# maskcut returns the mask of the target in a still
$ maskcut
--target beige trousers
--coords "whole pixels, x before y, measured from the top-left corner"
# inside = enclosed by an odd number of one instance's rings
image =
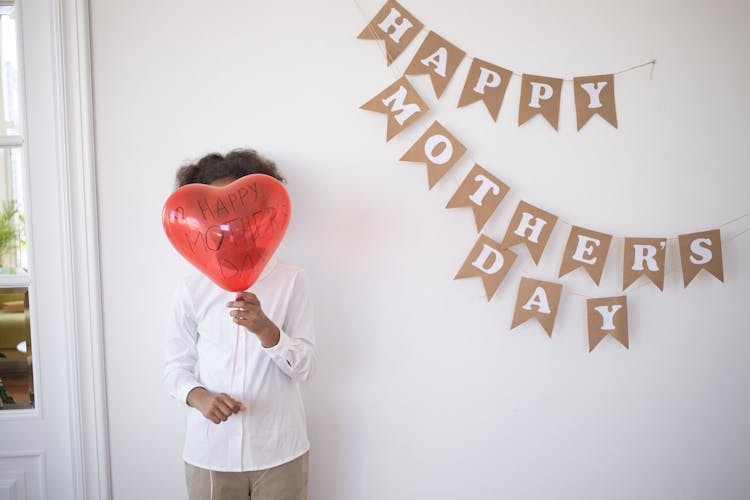
[[[308,470],[308,452],[295,459],[282,465],[264,470],[243,472],[230,472],[210,471],[186,463],[186,478],[189,500],[307,500]]]

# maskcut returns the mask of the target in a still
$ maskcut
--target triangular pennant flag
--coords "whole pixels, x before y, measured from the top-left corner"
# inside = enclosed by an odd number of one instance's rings
[[[625,238],[623,272],[623,291],[642,275],[647,276],[659,289],[663,291],[665,271],[665,258],[667,241],[663,238]]]
[[[445,207],[447,208],[472,207],[477,228],[479,232],[489,218],[509,191],[509,187],[491,173],[480,166],[476,163]]]
[[[402,77],[359,108],[388,115],[387,130],[386,137],[387,141],[397,135],[405,128],[426,113],[429,108],[416,91],[406,77]]]
[[[466,147],[460,142],[436,120],[431,126],[409,150],[401,157],[400,161],[405,161],[425,163],[427,167],[428,183],[430,189],[446,174],[466,151]]]
[[[555,283],[540,281],[524,277],[521,280],[515,308],[511,326],[512,329],[532,318],[536,318],[539,323],[550,337],[552,332],[558,310],[563,285]]]
[[[709,273],[722,282],[724,281],[722,247],[720,229],[682,235],[678,235],[679,243],[680,257],[682,266],[684,287],[687,287],[701,269],[705,269]]]
[[[606,335],[611,335],[623,345],[627,348],[629,347],[627,311],[627,300],[626,296],[620,296],[616,297],[600,298],[587,299],[587,315],[589,346],[590,353]]]
[[[614,93],[614,74],[604,75],[579,77],[575,77],[573,82],[575,102],[577,118],[577,129],[580,130],[588,121],[593,115],[598,114],[617,129],[617,120]]]
[[[479,101],[483,102],[494,121],[497,121],[507,87],[513,73],[509,70],[482,60],[474,58],[471,65],[466,81],[457,106],[459,108]]]
[[[423,24],[396,1],[389,0],[380,10],[359,35],[358,39],[377,40],[384,40],[387,62],[388,66],[396,59],[423,28]]]
[[[562,264],[560,269],[559,278],[579,267],[583,267],[587,272],[595,283],[599,285],[607,255],[611,242],[613,236],[582,228],[573,225],[564,252]]]
[[[516,254],[508,249],[503,249],[499,243],[482,234],[481,233],[478,239],[461,268],[454,279],[460,279],[474,277],[481,277],[484,286],[487,299],[489,302],[517,258]]]
[[[536,115],[541,114],[557,131],[560,105],[560,97],[563,79],[525,74],[522,75],[521,92],[519,111],[519,126],[523,124]]]
[[[521,200],[511,220],[502,242],[503,247],[510,247],[521,243],[526,246],[535,263],[538,264],[549,239],[558,217]]]
[[[441,37],[434,32],[430,31],[409,65],[405,71],[405,75],[414,75],[429,74],[436,95],[439,99],[465,55],[465,52]]]

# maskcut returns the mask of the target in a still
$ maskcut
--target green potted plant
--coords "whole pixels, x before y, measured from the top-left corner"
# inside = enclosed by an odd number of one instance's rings
[[[3,204],[0,213],[0,263],[7,273],[11,263],[7,261],[10,253],[19,246],[23,246],[24,242],[21,237],[21,225],[23,222],[23,216],[19,212],[15,200],[6,200]]]

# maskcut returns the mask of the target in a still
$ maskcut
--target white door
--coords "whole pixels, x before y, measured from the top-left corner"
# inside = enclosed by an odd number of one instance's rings
[[[96,304],[96,245],[88,240],[97,232],[91,210],[91,191],[86,188],[85,170],[75,166],[85,164],[87,155],[81,100],[87,83],[70,76],[85,74],[87,30],[77,30],[86,11],[76,10],[86,2],[58,0],[0,1],[0,77],[3,83],[0,98],[0,380],[0,500],[105,498],[109,497],[106,464],[106,418],[101,403],[103,391],[101,371],[93,367],[98,359],[94,337]]]

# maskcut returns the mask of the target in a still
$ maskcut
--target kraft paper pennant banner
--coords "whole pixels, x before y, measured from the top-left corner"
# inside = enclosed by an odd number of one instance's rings
[[[575,77],[573,82],[577,120],[577,129],[580,130],[588,121],[593,115],[598,114],[608,122],[615,128],[617,128],[617,122],[614,92],[614,74],[593,76]]]
[[[429,74],[436,95],[439,99],[465,55],[464,51],[455,46],[432,31],[430,31],[409,65],[405,71],[405,75],[414,75]]]
[[[483,102],[494,121],[497,121],[507,87],[512,75],[512,71],[475,58],[472,62],[466,81],[457,106],[459,108],[478,101]]]
[[[359,35],[357,39],[374,40],[384,40],[387,62],[388,66],[398,57],[423,28],[423,24],[396,1],[389,0],[380,10]]]
[[[719,229],[683,235],[678,236],[679,243],[680,257],[682,266],[684,287],[687,287],[701,269],[705,269],[709,273],[722,282],[724,281],[721,236]]]
[[[625,238],[623,273],[623,291],[634,282],[642,275],[646,276],[663,292],[665,269],[665,258],[667,242],[665,238],[630,238]]]
[[[418,162],[427,164],[428,182],[430,189],[449,171],[462,155],[466,152],[467,148],[442,126],[439,122],[435,121],[421,137],[399,160],[403,161]]]
[[[628,334],[627,305],[627,300],[626,296],[620,296],[618,297],[599,298],[587,299],[587,306],[588,333],[589,341],[589,351],[591,352],[606,335],[611,335],[623,345],[627,348],[629,347]]]
[[[523,124],[536,115],[541,114],[557,131],[560,105],[560,97],[563,79],[524,74],[522,75],[521,92],[519,111],[519,126]]]
[[[582,228],[573,225],[564,252],[563,259],[559,275],[559,278],[580,267],[584,267],[597,286],[599,285],[607,255],[611,242],[613,236]]]
[[[536,318],[550,338],[558,310],[563,285],[557,283],[541,281],[523,277],[520,283],[519,290],[511,326],[512,329],[532,318]]]
[[[502,248],[501,244],[480,233],[478,239],[461,268],[454,279],[460,279],[474,277],[480,277],[483,282],[487,299],[489,302],[512,266],[517,256],[514,252]]]
[[[502,242],[503,247],[510,247],[522,243],[526,246],[534,262],[538,265],[543,252],[550,237],[552,231],[559,217],[540,209],[521,200],[511,220]]]
[[[510,189],[507,185],[476,163],[445,207],[449,208],[472,207],[477,228],[479,232]]]
[[[388,116],[386,137],[387,141],[399,134],[402,130],[426,113],[429,108],[410,83],[407,78],[403,76],[372,99],[359,108],[389,115]]]

